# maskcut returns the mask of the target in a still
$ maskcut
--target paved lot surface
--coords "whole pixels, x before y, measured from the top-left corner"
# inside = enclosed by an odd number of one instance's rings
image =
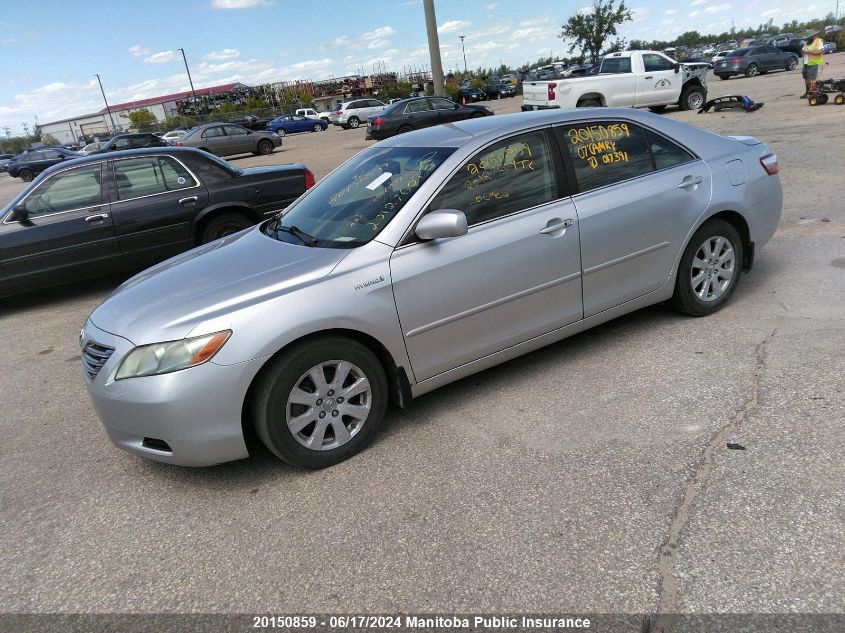
[[[711,96],[743,93],[767,104],[759,113],[665,114],[718,132],[755,135],[778,152],[786,203],[781,227],[724,311],[705,319],[685,318],[661,306],[651,307],[422,397],[407,412],[392,411],[386,429],[370,449],[340,466],[314,473],[291,470],[260,450],[246,461],[196,470],[161,465],[125,454],[110,445],[87,399],[79,369],[78,329],[90,310],[120,281],[114,279],[0,301],[0,603],[3,611],[48,612],[146,611],[379,612],[525,611],[548,612],[844,612],[845,472],[845,209],[842,188],[844,106],[809,107],[797,98],[803,86],[797,71],[749,79],[711,80]],[[234,160],[240,165],[303,160],[320,176],[368,143],[362,132],[331,128],[325,133],[286,136],[283,150],[270,157]],[[0,175],[0,199],[7,200],[21,185]],[[832,56],[832,75],[845,77],[845,55]],[[518,110],[519,98],[492,104],[498,112]]]

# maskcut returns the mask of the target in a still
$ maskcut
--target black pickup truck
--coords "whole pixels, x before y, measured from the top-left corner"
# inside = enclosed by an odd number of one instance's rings
[[[265,130],[268,124],[272,121],[274,117],[259,117],[252,115],[231,117],[228,121],[229,123],[236,124],[251,130]]]

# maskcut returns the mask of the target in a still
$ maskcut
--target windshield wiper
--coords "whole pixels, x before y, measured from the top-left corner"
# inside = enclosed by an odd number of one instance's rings
[[[289,226],[283,225],[278,219],[274,228],[275,232],[282,231],[294,235],[307,246],[314,246],[319,240],[316,238],[303,231],[294,225]]]

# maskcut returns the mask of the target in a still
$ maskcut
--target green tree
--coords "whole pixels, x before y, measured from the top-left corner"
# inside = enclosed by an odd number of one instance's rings
[[[49,134],[41,134],[41,141],[46,145],[53,146],[57,146],[61,144],[53,135]]]
[[[617,27],[633,19],[632,13],[623,0],[617,5],[615,0],[594,0],[592,11],[588,13],[580,12],[572,15],[562,27],[560,38],[573,41],[568,50],[571,55],[576,49],[583,51],[585,56],[596,62],[600,58],[605,47],[605,42],[610,38],[617,35]],[[624,40],[617,38],[610,46],[614,49],[621,50],[624,46]]]
[[[156,117],[147,108],[143,108],[130,112],[129,119],[133,127],[137,128],[140,131],[148,131],[154,127],[158,122]]]

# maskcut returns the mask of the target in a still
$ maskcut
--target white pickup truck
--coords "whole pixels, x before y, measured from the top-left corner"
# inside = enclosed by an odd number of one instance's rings
[[[706,82],[707,64],[678,63],[661,53],[654,51],[627,51],[608,54],[602,61],[598,75],[523,83],[523,111],[553,108],[598,107],[648,107],[655,111],[662,110],[666,105],[677,104],[683,110],[699,109],[706,102]]]

